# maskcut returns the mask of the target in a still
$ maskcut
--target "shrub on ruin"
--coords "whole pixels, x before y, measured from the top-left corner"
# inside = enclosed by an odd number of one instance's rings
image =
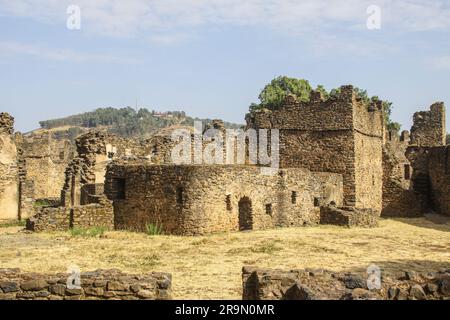
[[[158,223],[155,224],[151,223],[146,225],[146,230],[145,230],[148,235],[162,235],[163,233],[163,231],[162,224]]]

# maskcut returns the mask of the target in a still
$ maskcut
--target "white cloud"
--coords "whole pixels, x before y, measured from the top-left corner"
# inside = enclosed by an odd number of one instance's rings
[[[0,57],[5,58],[15,57],[18,55],[24,55],[49,60],[67,62],[89,62],[112,63],[119,63],[130,64],[139,63],[135,60],[106,54],[86,53],[78,52],[67,49],[57,49],[11,41],[0,41]]]
[[[443,56],[435,58],[431,61],[431,62],[434,68],[435,67],[437,69],[450,69],[450,56]]]
[[[62,24],[66,18],[66,9],[69,4],[78,4],[82,10],[82,27],[84,32],[115,36],[140,36],[144,33],[149,37],[151,32],[171,31],[178,33],[180,29],[206,26],[229,25],[267,26],[279,30],[301,33],[309,30],[343,28],[365,28],[367,6],[374,4],[379,5],[382,10],[383,27],[387,27],[405,31],[441,30],[450,31],[450,7],[446,0],[345,0],[214,0],[84,0],[0,0],[0,15],[25,17],[29,17],[39,21]]]
[[[364,55],[382,54],[401,48],[399,43],[390,41],[389,36],[410,32],[427,31],[450,32],[450,5],[447,0],[252,0],[23,0],[0,0],[0,16],[22,17],[65,28],[67,16],[66,9],[71,4],[79,5],[81,9],[81,31],[75,31],[83,34],[112,37],[140,38],[157,45],[171,46],[181,44],[197,38],[203,29],[241,26],[272,29],[279,33],[308,43],[313,50],[347,54]],[[382,23],[380,31],[369,31],[366,27],[367,14],[365,9],[374,4],[380,6]],[[55,58],[64,56],[74,61],[82,59],[96,59],[75,57],[69,52],[50,52],[46,53],[41,51],[42,55]]]

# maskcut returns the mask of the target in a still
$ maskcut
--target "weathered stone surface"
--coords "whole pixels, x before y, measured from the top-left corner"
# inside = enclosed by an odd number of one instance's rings
[[[440,271],[435,273],[434,277],[430,279],[418,274],[410,279],[406,279],[402,274],[397,277],[387,276],[381,279],[381,287],[372,290],[368,290],[364,277],[368,277],[366,273],[336,273],[324,270],[323,275],[313,276],[310,272],[302,270],[293,270],[289,271],[260,269],[253,267],[245,267],[242,274],[243,286],[243,300],[250,300],[374,300],[424,300],[445,299],[446,295],[438,288],[438,283],[442,287],[445,281],[450,281],[450,274]]]
[[[22,290],[27,291],[39,291],[48,287],[48,285],[46,281],[42,279],[37,279],[35,280],[30,280],[23,283],[21,285]]]
[[[65,292],[67,296],[68,295],[82,295],[83,293],[83,289],[81,288],[66,288]]]
[[[436,292],[437,292],[438,288],[438,285],[437,285],[433,283],[427,283],[425,287],[426,293],[428,294],[432,294]]]
[[[416,300],[426,300],[426,294],[423,289],[420,285],[417,284],[412,286],[411,287],[409,291],[409,297]]]
[[[310,289],[297,283],[298,284],[295,284],[286,291],[284,295],[284,300],[312,300],[314,299],[314,295]]]
[[[126,291],[129,289],[129,285],[124,284],[120,282],[114,281],[109,281],[107,285],[107,289],[110,291]]]
[[[450,296],[450,277],[441,281],[440,282],[439,289],[442,294],[446,296]]]
[[[3,291],[5,293],[15,292],[19,291],[19,285],[15,282],[0,282],[0,287]]]
[[[67,288],[65,284],[68,278],[67,274],[48,275],[35,273],[29,274],[23,273],[18,269],[0,269],[0,300],[20,299],[23,300],[63,300],[106,299],[129,300],[146,299],[171,300],[171,275],[166,273],[156,272],[147,274],[135,275],[126,274],[117,269],[105,270],[97,270],[89,274],[83,273],[81,281],[81,288]]]
[[[84,289],[86,295],[97,296],[102,296],[104,294],[104,290],[103,288],[93,287],[89,287]]]
[[[344,277],[344,283],[347,288],[352,289],[360,288],[365,289],[367,288],[367,285],[366,280],[361,277],[361,276],[353,274],[349,274]]]
[[[414,271],[409,271],[405,272],[405,279],[408,280],[412,280],[414,281],[418,279],[418,276],[416,272]]]
[[[50,285],[50,292],[57,295],[64,295],[66,290],[66,286],[61,284]]]
[[[153,299],[155,298],[155,294],[151,291],[147,290],[141,290],[137,292],[137,297],[141,299]]]

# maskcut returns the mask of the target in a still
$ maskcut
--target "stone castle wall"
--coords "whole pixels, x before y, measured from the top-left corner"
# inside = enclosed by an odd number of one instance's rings
[[[122,272],[116,269],[108,270],[98,270],[91,272],[84,272],[80,274],[80,288],[68,288],[67,285],[70,275],[61,273],[49,275],[34,273],[24,273],[17,269],[0,269],[0,300],[167,300],[171,299],[171,286],[172,278],[170,274],[156,272],[138,275],[128,274]]]
[[[144,165],[141,161],[134,164],[128,163],[113,163],[109,166],[105,186],[105,192],[114,204],[115,226],[119,229],[144,231],[147,224],[161,225],[165,233],[188,235],[197,235],[217,232],[272,228],[278,226],[297,226],[318,223],[321,203],[331,203],[342,204],[342,178],[339,174],[325,173],[312,173],[304,169],[283,169],[273,176],[260,175],[260,168],[253,166],[194,166]]]
[[[280,166],[284,168],[291,167],[303,167],[313,171],[342,173],[344,180],[344,197],[346,205],[381,210],[382,182],[381,148],[383,139],[383,112],[380,102],[367,104],[357,98],[351,86],[343,86],[338,96],[330,98],[324,101],[319,95],[315,94],[309,103],[298,103],[290,97],[280,109],[271,111],[267,110],[253,112],[247,116],[247,124],[249,128],[280,129]]]
[[[448,145],[444,147],[434,147],[429,150],[429,171],[431,186],[431,198],[434,209],[439,213],[450,216],[450,146]]]
[[[0,113],[0,220],[10,220],[17,219],[19,214],[19,172],[17,150],[13,137],[14,129],[14,118],[6,113]]]

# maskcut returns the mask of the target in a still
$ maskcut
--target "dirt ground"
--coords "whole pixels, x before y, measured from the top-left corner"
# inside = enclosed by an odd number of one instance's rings
[[[356,228],[352,229],[328,226],[278,229],[272,230],[210,235],[201,237],[151,236],[145,234],[126,232],[108,232],[98,237],[74,236],[67,232],[31,234],[23,232],[21,227],[0,227],[0,268],[20,268],[24,271],[48,273],[65,272],[69,265],[78,265],[83,272],[103,268],[118,268],[126,272],[137,273],[152,271],[162,271],[172,273],[174,299],[240,299],[242,294],[241,269],[243,265],[254,265],[259,267],[291,269],[306,268],[323,268],[335,271],[363,271],[371,264],[377,264],[385,274],[397,273],[409,268],[419,271],[437,270],[450,267],[450,219],[427,218],[382,220],[379,227],[372,229]]]

